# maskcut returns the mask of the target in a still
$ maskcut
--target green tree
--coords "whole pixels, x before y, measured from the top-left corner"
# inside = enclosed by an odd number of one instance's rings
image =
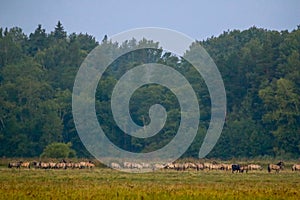
[[[61,22],[59,20],[55,28],[54,32],[52,32],[52,34],[54,38],[54,39],[58,40],[62,40],[66,39],[67,35],[65,31],[64,32],[64,28]]]
[[[168,89],[154,84],[141,87],[131,96],[129,110],[132,118],[139,126],[151,123],[148,115],[149,107],[156,103],[162,104],[166,109],[168,116],[166,123],[161,132],[153,137],[145,139],[135,138],[123,133],[114,121],[110,108],[111,93],[118,80],[129,70],[139,65],[147,63],[158,63],[167,65],[182,73],[193,87],[198,98],[201,115],[199,131],[195,141],[184,156],[197,156],[200,145],[210,121],[211,109],[210,96],[204,81],[195,69],[185,60],[171,53],[159,49],[159,44],[145,39],[138,41],[134,39],[127,41],[122,44],[113,43],[106,39],[99,44],[94,37],[87,34],[67,34],[62,24],[58,22],[53,31],[49,35],[40,25],[28,37],[23,33],[21,28],[16,27],[9,29],[0,27],[0,156],[39,156],[47,145],[59,142],[66,143],[71,142],[78,156],[90,156],[84,147],[76,131],[72,115],[72,89],[76,73],[81,63],[88,53],[98,45],[97,51],[101,53],[100,61],[106,60],[112,55],[122,55],[110,65],[102,77],[97,88],[95,105],[99,122],[104,131],[111,140],[121,148],[137,152],[147,152],[155,150],[167,144],[176,133],[180,122],[180,110],[175,96]],[[296,157],[300,155],[300,140],[299,114],[300,84],[300,28],[290,31],[270,31],[256,27],[252,27],[244,31],[234,30],[225,32],[217,37],[212,37],[204,41],[196,41],[206,49],[217,65],[221,73],[225,86],[227,97],[227,111],[226,124],[220,139],[215,148],[209,156],[223,158],[265,156],[263,155]],[[193,43],[185,55],[192,56],[198,51]],[[145,45],[149,48],[140,49],[136,51],[132,50]],[[164,76],[169,80],[173,77]],[[126,51],[130,53],[121,54]]]
[[[71,148],[72,144],[70,143],[52,143],[48,145],[47,145],[43,151],[43,152],[41,155],[42,158],[71,158],[76,156],[76,152]]]
[[[7,28],[5,29],[4,34],[5,35],[0,38],[0,68],[8,64],[16,63],[22,59],[24,57],[22,48],[24,48],[27,38],[20,28],[14,27],[15,28],[11,28],[8,32]]]
[[[32,56],[34,56],[38,51],[42,51],[43,50],[47,47],[48,43],[48,39],[47,35],[45,31],[40,24],[39,24],[34,33],[32,33],[29,35],[28,48],[28,54]]]
[[[278,79],[280,80],[274,80],[274,83],[259,91],[259,96],[264,101],[265,105],[266,112],[263,117],[263,121],[268,125],[276,139],[276,143],[274,145],[274,150],[277,155],[281,156],[288,153],[290,156],[295,155],[299,155],[300,151],[299,147],[300,143],[300,128],[299,124],[300,116],[300,95],[296,93],[296,88],[293,82],[283,78]]]

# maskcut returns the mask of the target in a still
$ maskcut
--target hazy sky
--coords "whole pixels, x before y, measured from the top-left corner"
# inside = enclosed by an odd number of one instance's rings
[[[90,34],[101,40],[106,33],[109,36],[129,29],[141,27],[158,27],[167,28],[179,31],[188,35],[197,40],[202,40],[212,36],[219,36],[223,31],[237,29],[243,30],[255,25],[261,28],[280,30],[291,30],[296,28],[300,23],[300,0],[264,0],[251,1],[233,0],[203,1],[155,0],[148,1],[138,0],[104,0],[97,1],[95,0],[88,1],[80,0],[52,0],[48,1],[34,0],[2,0],[0,4],[0,26],[10,28],[14,26],[21,27],[26,34],[33,32],[39,23],[49,32],[53,31],[56,24],[60,20],[68,33],[74,32],[79,33],[81,32]]]

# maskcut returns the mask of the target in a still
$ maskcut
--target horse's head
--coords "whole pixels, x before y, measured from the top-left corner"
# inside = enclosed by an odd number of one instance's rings
[[[282,170],[284,166],[284,162],[282,161],[281,161],[276,165],[280,166],[280,167]]]

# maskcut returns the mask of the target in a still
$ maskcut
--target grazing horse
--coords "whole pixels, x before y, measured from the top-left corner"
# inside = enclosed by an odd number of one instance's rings
[[[134,169],[142,169],[143,167],[141,164],[137,163],[131,163],[131,168]]]
[[[94,168],[95,166],[95,164],[91,161],[89,161],[86,165],[87,168],[90,169]]]
[[[263,169],[260,165],[254,164],[249,164],[248,167],[249,170],[262,170]]]
[[[132,168],[132,163],[130,162],[124,162],[123,164],[124,168]]]
[[[47,162],[40,162],[37,164],[38,168],[45,169],[49,169],[50,168],[50,164]]]
[[[153,170],[162,169],[166,168],[167,167],[162,164],[157,163],[155,164],[154,164],[152,168]]]
[[[80,163],[74,163],[73,168],[73,169],[76,168],[80,169],[81,167]]]
[[[95,165],[92,161],[87,161],[89,162],[82,162],[78,163],[80,164],[80,169],[87,169],[85,168],[89,169],[91,169],[96,166]]]
[[[214,163],[216,164],[213,163],[210,167],[211,170],[224,170],[224,168],[223,164],[218,164]]]
[[[150,168],[150,164],[148,163],[141,163],[142,167],[145,168]]]
[[[280,162],[275,165],[276,164],[269,164],[268,166],[268,170],[269,174],[272,170],[275,170],[278,174],[279,171],[283,169],[284,164],[281,160]]]
[[[117,169],[121,169],[121,167],[119,163],[112,162],[111,164],[111,168]]]
[[[49,164],[49,168],[52,169],[56,169],[56,164],[58,163],[52,162],[47,163]]]
[[[32,164],[34,167],[35,168],[39,168],[39,162],[35,161],[33,161]]]
[[[248,165],[243,165],[245,166],[240,166],[240,171],[242,174],[245,170],[246,173],[248,173]]]
[[[200,163],[196,163],[197,169],[196,167],[197,171],[202,170],[204,170],[204,164]]]
[[[209,169],[207,170],[211,169],[212,164],[211,163],[207,163],[207,162],[203,164],[204,168],[205,169]]]
[[[197,165],[195,163],[189,162],[185,164],[185,167],[188,169],[192,169],[197,170]]]
[[[15,168],[13,167],[18,168],[20,169],[21,165],[21,164],[24,162],[20,161],[18,162],[11,162],[8,164],[8,168]]]
[[[241,168],[240,170],[240,165],[238,164],[232,164],[232,173],[236,172],[234,171],[240,172]]]
[[[30,162],[22,162],[21,165],[21,167],[30,169]]]
[[[232,165],[230,164],[222,164],[222,169],[226,171],[232,170]]]
[[[66,168],[68,168],[73,169],[74,163],[72,162],[67,162],[66,164]]]
[[[163,168],[166,169],[175,169],[175,164],[173,163],[168,163],[166,164],[165,164]]]
[[[174,168],[175,170],[180,171],[184,170],[184,165],[180,163],[174,163]]]
[[[299,170],[300,172],[300,164],[294,164],[292,167],[292,171],[296,171]]]
[[[60,163],[56,163],[56,168],[59,169],[67,169],[67,166],[65,162],[58,162]]]

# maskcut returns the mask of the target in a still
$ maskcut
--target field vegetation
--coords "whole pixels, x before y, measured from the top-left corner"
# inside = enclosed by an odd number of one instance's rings
[[[185,171],[165,170],[159,170],[148,173],[126,173],[99,166],[91,170],[89,169],[46,170],[38,169],[9,169],[3,165],[6,160],[2,160],[0,170],[0,199],[102,199],[298,199],[300,195],[300,172],[292,172],[290,166],[292,162],[286,162],[286,168],[278,173],[273,172],[269,174],[266,169],[266,161],[260,162],[264,168],[262,171],[251,171],[247,173],[238,173],[232,174],[231,171],[199,171],[189,170]]]

